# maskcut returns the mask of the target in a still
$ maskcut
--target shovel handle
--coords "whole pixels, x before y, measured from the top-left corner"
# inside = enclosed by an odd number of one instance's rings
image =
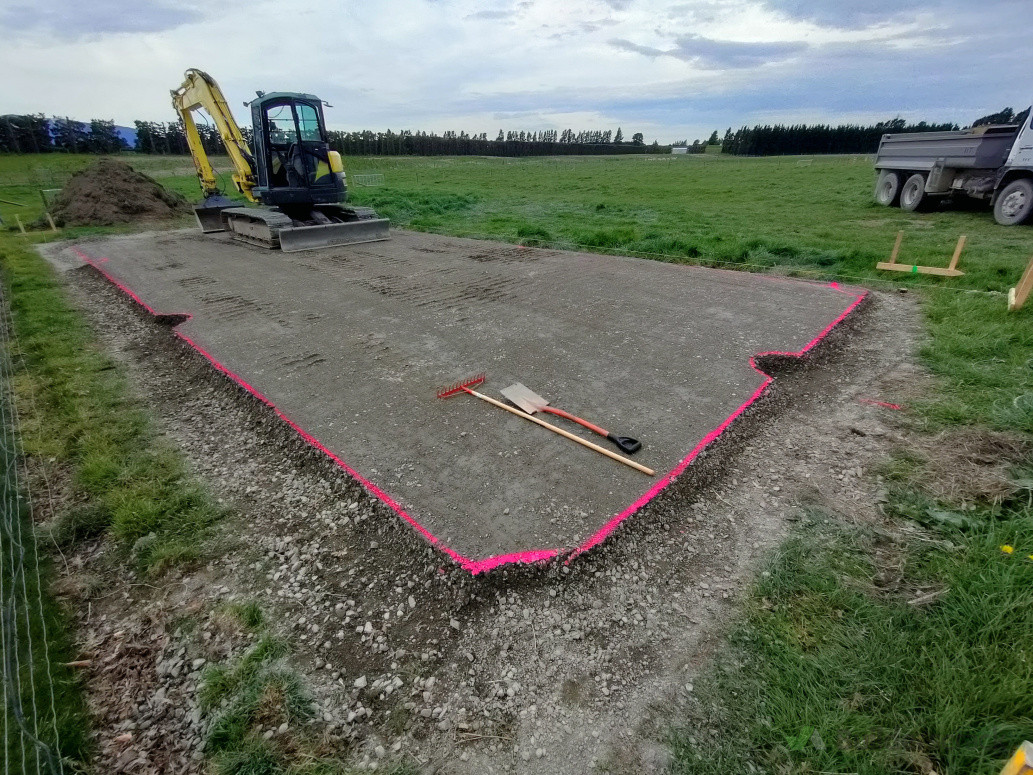
[[[567,419],[581,425],[597,434],[606,437],[610,436],[608,431],[581,418],[560,409],[549,406],[543,406],[541,410]]]
[[[654,476],[656,471],[635,462],[551,424],[469,388],[463,387],[464,391],[476,397],[515,415],[537,424],[586,447],[650,476]]]

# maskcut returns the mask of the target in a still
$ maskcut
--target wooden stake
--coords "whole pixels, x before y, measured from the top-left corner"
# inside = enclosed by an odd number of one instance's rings
[[[878,262],[876,268],[880,270],[898,271],[911,273],[953,277],[965,275],[962,271],[956,268],[967,239],[964,234],[960,237],[948,267],[934,267],[914,265],[898,264],[897,259],[903,235],[903,231],[899,231],[890,258],[889,262]]]
[[[1033,289],[1033,257],[1017,285],[1009,290],[1008,299],[1008,311],[1014,311],[1019,309],[1023,306]]]
[[[25,228],[18,214],[15,214],[15,220],[20,230],[21,235],[26,235],[27,233]]]
[[[894,246],[888,263],[891,264],[895,264],[897,259],[903,236],[904,232],[901,229],[897,234]]]
[[[59,231],[59,230],[54,221],[54,220],[49,212],[45,211],[44,213],[52,231],[55,232]]]
[[[966,235],[961,235],[960,237],[948,268],[951,270],[955,270],[961,254],[967,239]]]

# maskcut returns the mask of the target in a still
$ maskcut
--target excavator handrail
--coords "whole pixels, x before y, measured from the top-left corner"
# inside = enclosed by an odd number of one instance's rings
[[[214,121],[220,138],[234,167],[232,178],[238,190],[251,202],[258,202],[251,190],[257,185],[254,159],[241,131],[234,118],[221,89],[213,78],[203,71],[193,68],[185,71],[183,84],[177,89],[171,91],[173,105],[183,121],[186,139],[194,161],[204,198],[221,195],[216,174],[205,150],[192,115],[194,110],[202,109],[210,115]]]

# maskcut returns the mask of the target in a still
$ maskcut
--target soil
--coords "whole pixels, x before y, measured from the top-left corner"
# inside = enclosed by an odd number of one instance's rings
[[[317,724],[330,748],[358,769],[387,769],[404,761],[422,773],[664,772],[670,763],[664,736],[692,691],[692,682],[734,617],[737,599],[807,506],[857,522],[883,523],[879,505],[883,484],[874,471],[906,436],[899,413],[871,401],[906,404],[924,377],[913,361],[919,329],[917,308],[908,297],[875,293],[867,309],[832,334],[802,365],[778,375],[769,402],[709,453],[710,484],[688,479],[669,488],[605,543],[573,561],[474,577],[452,565],[272,415],[93,271],[86,268],[66,273],[71,293],[108,348],[125,366],[136,394],[148,405],[167,439],[182,451],[196,475],[233,510],[206,564],[161,578],[141,580],[127,570],[98,584],[79,584],[74,596],[84,650],[126,656],[130,666],[92,667],[88,690],[99,720],[97,772],[202,772],[205,723],[191,700],[201,666],[247,647],[248,637],[221,627],[219,609],[229,601],[258,600],[275,630],[287,638],[319,706]],[[105,568],[103,546],[69,557],[68,574],[83,577]],[[117,642],[128,637],[137,645],[117,650]]]
[[[102,158],[70,178],[54,202],[51,213],[59,226],[105,226],[147,221],[172,220],[190,212],[189,205],[185,198],[165,188],[153,179],[135,170],[124,162],[113,159]]]

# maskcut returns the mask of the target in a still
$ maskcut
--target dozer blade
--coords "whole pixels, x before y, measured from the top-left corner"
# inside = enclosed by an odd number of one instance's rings
[[[228,208],[239,206],[224,196],[213,196],[204,200],[201,204],[194,206],[195,215],[203,233],[210,233],[224,231],[225,227],[222,217],[222,211]]]
[[[346,222],[311,226],[289,227],[281,228],[278,233],[281,250],[286,253],[336,246],[388,240],[389,219],[367,219]]]

